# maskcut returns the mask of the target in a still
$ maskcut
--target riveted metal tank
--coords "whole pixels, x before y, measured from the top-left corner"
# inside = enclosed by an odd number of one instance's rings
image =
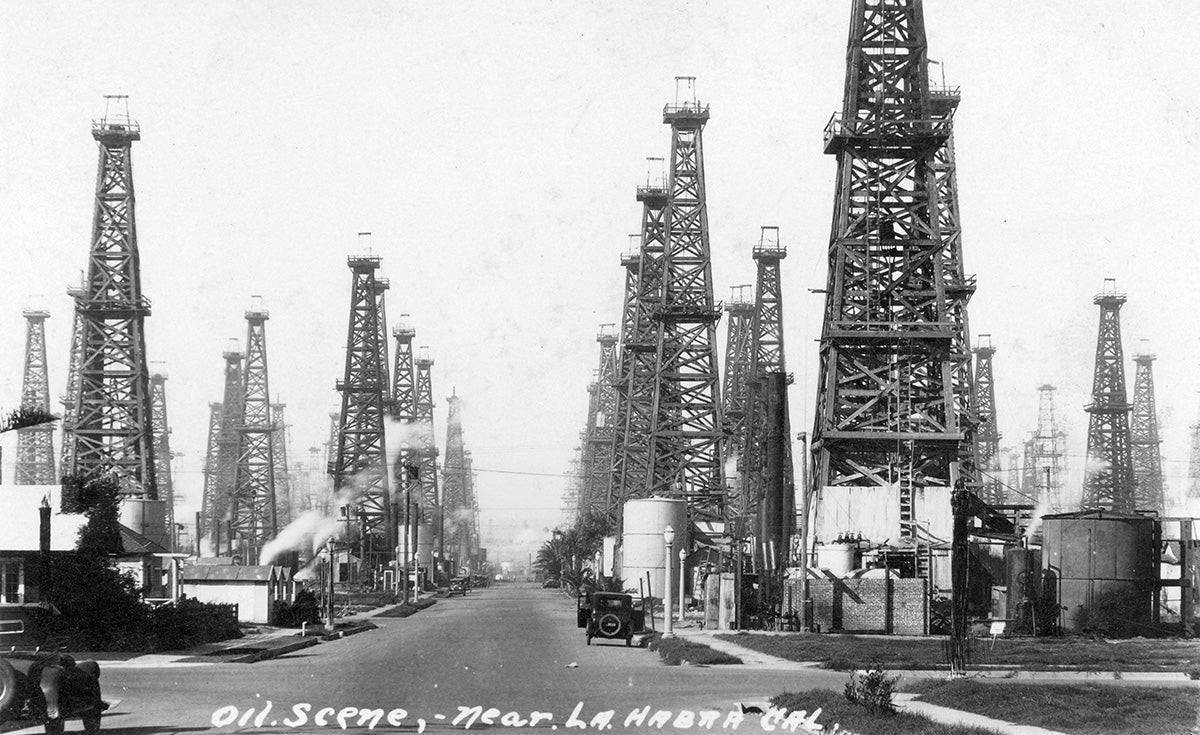
[[[1133,633],[1150,622],[1157,577],[1156,521],[1153,517],[1097,510],[1043,517],[1043,570],[1047,573],[1044,581],[1055,591],[1060,612],[1060,623],[1064,631],[1076,632],[1106,624],[1111,629],[1115,626]]]
[[[666,550],[663,532],[668,525],[674,530],[673,556],[682,548],[687,548],[688,532],[685,501],[665,498],[649,498],[626,501],[623,511],[621,573],[627,589],[639,590],[639,581],[646,579],[646,572],[650,573],[652,595],[658,599],[664,596]],[[678,560],[676,556],[672,569],[672,579],[673,598],[678,596]]]

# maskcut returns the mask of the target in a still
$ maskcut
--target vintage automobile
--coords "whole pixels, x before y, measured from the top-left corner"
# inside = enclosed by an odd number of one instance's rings
[[[86,735],[99,733],[102,713],[110,706],[101,699],[99,680],[99,665],[94,661],[77,662],[68,654],[35,651],[5,653],[0,658],[0,727],[13,720],[44,724],[46,735],[62,735],[66,719],[81,718]]]
[[[469,579],[465,577],[456,577],[451,579],[449,583],[448,596],[452,596],[456,594],[466,595],[470,587]]]
[[[592,638],[624,639],[626,646],[631,646],[633,634],[641,631],[644,623],[644,611],[635,610],[632,596],[624,593],[595,592],[590,595],[580,595],[577,599],[577,626],[585,629],[587,644],[591,646]]]

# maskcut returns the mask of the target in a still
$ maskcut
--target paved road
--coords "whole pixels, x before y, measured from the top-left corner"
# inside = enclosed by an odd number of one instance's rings
[[[105,717],[104,731],[135,734],[203,732],[341,732],[335,715],[327,715],[325,727],[314,725],[314,717],[321,708],[405,709],[407,714],[400,729],[415,731],[421,719],[430,732],[465,731],[466,721],[452,724],[461,707],[495,708],[526,721],[535,710],[551,716],[537,723],[537,730],[580,730],[566,726],[575,707],[582,701],[582,719],[588,723],[599,712],[613,710],[613,731],[636,731],[623,725],[630,711],[650,705],[651,711],[720,710],[723,717],[711,729],[721,733],[725,714],[742,701],[761,701],[778,692],[813,687],[841,688],[846,675],[829,671],[772,671],[742,667],[666,667],[654,652],[596,640],[590,648],[574,622],[574,604],[558,591],[517,584],[502,584],[445,600],[407,619],[376,618],[379,629],[254,664],[213,664],[150,668],[110,668],[102,673],[104,696],[122,702]],[[221,717],[246,722],[213,728],[213,716],[224,707]],[[469,729],[504,729],[499,714],[490,728],[477,719]],[[301,725],[294,707],[311,704]],[[383,717],[374,730],[395,731]],[[737,732],[758,730],[748,720]],[[269,700],[271,711],[255,724]],[[349,731],[364,732],[351,718]],[[68,731],[80,731],[78,721]]]

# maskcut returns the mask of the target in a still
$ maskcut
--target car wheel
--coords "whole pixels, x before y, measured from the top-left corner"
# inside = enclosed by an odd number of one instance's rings
[[[60,717],[58,718],[49,719],[45,722],[44,729],[46,735],[63,735],[64,731],[64,719]]]
[[[101,724],[101,716],[98,714],[94,715],[89,715],[82,718],[82,722],[85,735],[99,735]]]
[[[7,719],[17,694],[17,679],[16,672],[12,666],[7,660],[0,658],[0,720]]]

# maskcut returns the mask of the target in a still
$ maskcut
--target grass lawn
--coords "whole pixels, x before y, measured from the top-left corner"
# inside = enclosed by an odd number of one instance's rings
[[[1138,639],[1110,641],[1064,637],[1060,638],[1023,638],[997,639],[993,648],[989,639],[974,640],[970,664],[983,667],[1018,667],[1030,670],[1073,669],[1103,671],[1155,671],[1200,672],[1200,642],[1178,639]],[[741,633],[720,635],[716,637],[765,653],[794,661],[822,661],[826,668],[847,670],[866,668],[877,663],[888,669],[936,669],[945,667],[943,648],[946,638],[920,638],[826,634],[799,634],[776,636]]]
[[[648,644],[649,650],[656,650],[667,665],[677,666],[685,661],[697,665],[712,665],[743,664],[740,658],[715,650],[705,645],[681,638],[667,638],[655,637]]]
[[[1034,684],[1001,682],[987,683],[967,679],[950,681],[918,681],[905,688],[921,693],[921,701],[976,713],[995,718],[1079,735],[1122,735],[1126,733],[1153,733],[1157,735],[1184,735],[1195,732],[1198,721],[1197,706],[1200,702],[1200,694],[1189,688],[1161,688],[1091,684]]]
[[[924,717],[909,713],[874,715],[862,706],[847,701],[842,693],[829,690],[810,690],[801,692],[780,694],[769,701],[773,706],[782,707],[790,711],[804,710],[810,713],[819,707],[822,711],[816,721],[828,731],[832,731],[835,723],[844,731],[873,735],[994,735],[996,731],[974,727],[956,726],[936,723]]]
[[[377,617],[406,617],[422,609],[424,609],[436,603],[436,600],[429,598],[424,598],[416,600],[412,603],[402,603],[386,610],[378,614]]]

